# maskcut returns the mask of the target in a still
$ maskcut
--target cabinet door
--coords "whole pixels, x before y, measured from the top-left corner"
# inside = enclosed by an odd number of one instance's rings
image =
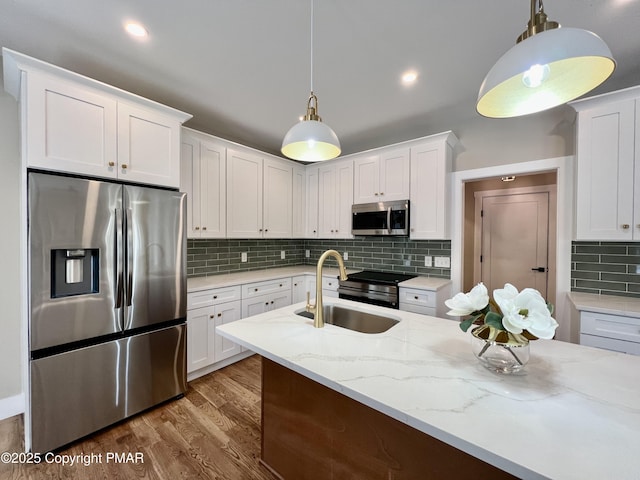
[[[263,170],[264,179],[263,188],[264,195],[263,200],[263,233],[265,238],[290,238],[292,235],[292,203],[293,199],[292,194],[292,175],[293,169],[291,164],[272,159],[265,159]]]
[[[171,117],[120,101],[118,105],[118,178],[126,181],[179,188],[180,184],[180,123]]]
[[[187,234],[188,238],[199,238],[201,234],[200,222],[201,214],[200,207],[201,203],[200,198],[200,182],[199,141],[188,133],[183,133],[181,141],[180,182],[180,191],[187,193]]]
[[[338,194],[336,182],[336,170],[334,165],[319,166],[318,189],[318,238],[330,238],[334,236],[337,228],[336,214],[337,210]]]
[[[398,149],[380,154],[379,164],[380,172],[379,176],[380,180],[380,193],[379,197],[383,201],[405,200],[410,198],[410,148]]]
[[[28,147],[26,151],[27,165],[30,167],[110,178],[115,178],[117,174],[117,102],[112,98],[100,92],[43,74],[30,72],[22,102],[27,106],[22,128]]]
[[[292,303],[297,303],[306,301],[307,283],[306,278],[307,280],[307,275],[299,275],[301,276],[292,277]]]
[[[305,234],[306,204],[306,177],[304,167],[300,166],[293,166],[292,201],[292,238],[304,238]]]
[[[200,160],[199,175],[201,238],[224,238],[226,234],[226,150],[224,146],[216,142],[202,139],[200,143]]]
[[[263,227],[262,223],[263,205],[263,159],[253,153],[232,149],[227,149],[227,238],[261,238]]]
[[[353,196],[353,161],[346,161],[336,164],[337,193],[337,200],[335,217],[337,222],[334,237],[339,238],[353,238],[351,231]]]
[[[241,301],[223,303],[215,307],[215,327],[222,325],[241,319]],[[228,358],[241,352],[241,346],[222,336],[215,332],[213,334],[215,347],[214,348],[214,361],[217,362]]]
[[[214,363],[214,340],[213,336],[214,326],[214,306],[208,306],[187,311],[187,374]]]
[[[269,310],[273,310],[288,306],[292,304],[291,291],[285,291],[287,292],[282,292],[275,294],[273,294],[269,300]]]
[[[307,197],[306,208],[305,237],[310,238],[314,238],[318,237],[319,227],[319,171],[318,167],[307,167],[306,174],[306,199]]]
[[[378,155],[371,155],[354,159],[354,194],[353,203],[357,204],[366,203],[371,203],[381,201],[380,194],[380,168]]]
[[[576,214],[576,240],[611,240],[615,241],[632,239],[634,229],[633,218],[635,111],[635,101],[629,100],[612,103],[604,106],[579,112],[577,132],[577,191]]]
[[[263,313],[268,311],[269,307],[270,295],[265,295],[247,299],[242,299],[242,318],[245,318]]]
[[[430,142],[411,148],[411,154],[410,167],[411,171],[410,206],[410,238],[415,239],[447,239],[449,234],[448,229],[448,177],[450,173],[451,165],[450,151],[445,140],[436,142]]]

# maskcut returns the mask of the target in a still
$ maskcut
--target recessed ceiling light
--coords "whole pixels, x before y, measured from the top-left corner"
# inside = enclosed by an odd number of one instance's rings
[[[125,24],[125,30],[132,36],[141,38],[148,36],[148,32],[145,27],[141,24],[136,22],[129,22]]]
[[[418,76],[417,72],[413,71],[408,71],[404,73],[403,72],[401,79],[403,84],[406,85],[412,85],[416,81]]]

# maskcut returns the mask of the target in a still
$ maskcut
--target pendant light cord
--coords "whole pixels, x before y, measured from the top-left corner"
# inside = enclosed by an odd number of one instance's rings
[[[314,0],[311,0],[310,33],[310,90],[313,95],[313,48],[314,26]]]

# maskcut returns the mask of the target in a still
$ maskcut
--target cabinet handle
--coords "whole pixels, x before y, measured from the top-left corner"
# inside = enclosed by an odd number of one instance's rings
[[[127,164],[122,164],[121,167],[124,171],[126,169],[128,168]]]
[[[384,192],[380,192],[380,195],[383,196],[384,194]]]
[[[111,161],[109,163],[108,161],[108,165],[109,167],[113,167],[115,166],[115,162]]]
[[[204,227],[201,229],[206,230],[207,230],[207,227]]]
[[[377,192],[373,195],[378,196],[379,194]]]
[[[622,228],[625,229],[629,229],[630,227],[630,225],[628,224],[622,224]]]
[[[200,230],[200,228],[201,227],[197,226],[193,229],[198,230]]]

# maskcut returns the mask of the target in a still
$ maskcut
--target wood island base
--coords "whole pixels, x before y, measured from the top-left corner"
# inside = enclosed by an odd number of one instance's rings
[[[261,459],[265,466],[285,480],[359,480],[474,479],[512,479],[516,477],[335,391],[263,357],[262,362],[262,448]]]

